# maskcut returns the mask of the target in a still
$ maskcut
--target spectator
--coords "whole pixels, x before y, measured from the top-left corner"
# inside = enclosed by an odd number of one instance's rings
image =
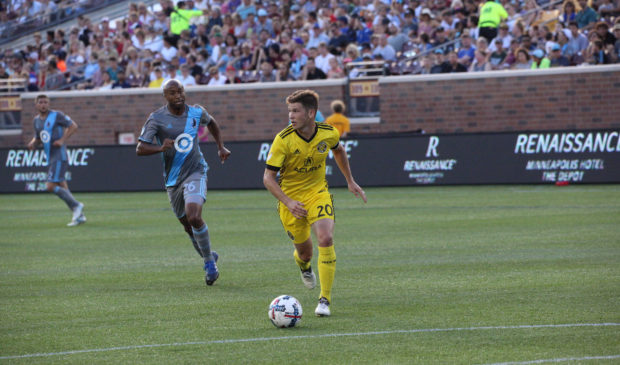
[[[276,81],[276,73],[272,64],[273,63],[271,63],[267,61],[263,61],[261,64],[259,75],[259,82],[272,82]]]
[[[450,65],[445,61],[444,54],[443,50],[440,48],[438,48],[433,51],[434,57],[434,63],[432,67],[431,68],[430,73],[435,74],[441,73],[445,73],[449,72],[449,69]]]
[[[184,29],[189,29],[190,25],[191,18],[196,17],[203,15],[204,11],[196,10],[186,9],[186,5],[184,1],[179,1],[176,8],[172,12],[170,15],[170,32],[173,39],[172,44],[176,44],[176,40]]]
[[[501,39],[495,38],[495,49],[490,55],[489,60],[492,70],[496,70],[500,69],[502,64],[503,64],[507,54],[503,47],[503,43]]]
[[[379,41],[379,45],[373,50],[373,55],[381,55],[382,58],[387,61],[392,61],[396,59],[396,53],[394,49],[388,42],[388,38],[386,34],[381,34],[383,35],[378,36]]]
[[[490,43],[489,47],[489,51],[494,52],[497,44],[498,39],[500,42],[501,40],[502,48],[507,50],[510,46],[511,42],[513,38],[509,32],[509,29],[507,24],[506,23],[502,23],[499,27],[499,32],[498,36],[494,38],[494,40]]]
[[[529,53],[526,49],[522,48],[519,48],[516,53],[516,59],[511,68],[517,70],[522,70],[531,69],[531,62]]]
[[[488,71],[492,70],[491,65],[488,61],[487,58],[487,52],[483,50],[478,49],[475,53],[475,57],[474,60],[470,66],[469,71],[472,72]]]
[[[256,9],[252,1],[253,0],[242,0],[242,4],[237,7],[236,12],[238,14],[241,16],[242,20],[246,20],[246,17],[247,19],[249,15],[255,16],[257,13]]]
[[[276,76],[276,80],[274,81],[295,81],[296,79],[290,72],[290,70],[288,66],[285,62],[281,62],[278,66]]]
[[[457,55],[460,63],[466,66],[466,67],[470,65],[474,58],[475,54],[476,47],[472,46],[472,40],[469,34],[464,34],[461,38],[461,46],[458,51]]]
[[[325,119],[325,123],[330,125],[337,129],[339,133],[341,138],[346,138],[348,133],[350,132],[350,122],[348,118],[344,115],[345,107],[344,102],[340,100],[334,100],[331,104],[332,113],[329,117]]]
[[[581,33],[581,32],[576,21],[569,23],[569,32],[566,33],[569,39],[567,46],[567,55],[571,57],[578,55],[586,49],[589,43],[587,37]]]
[[[164,81],[163,73],[161,67],[155,67],[154,69],[155,77],[149,82],[148,87],[151,88],[161,88],[162,85]]]
[[[443,71],[446,72],[452,73],[459,72],[468,72],[467,67],[460,63],[459,60],[457,53],[455,51],[451,51],[448,55],[448,67]]]
[[[118,64],[118,60],[114,57],[110,57],[108,60],[108,66],[106,70],[113,82],[119,81],[118,80],[118,74],[124,74],[124,69]]]
[[[334,57],[329,60],[330,68],[327,74],[327,78],[329,79],[338,78],[343,78],[345,75],[343,70],[339,63],[337,58]]]
[[[315,58],[315,63],[317,68],[321,69],[326,76],[329,71],[330,67],[329,60],[336,57],[333,54],[329,53],[326,43],[321,43],[318,48],[318,54]]]
[[[197,84],[195,79],[190,73],[190,69],[189,65],[183,63],[180,67],[181,75],[177,76],[176,80],[179,80],[184,87],[191,86],[193,86]]]
[[[400,32],[399,28],[393,23],[388,24],[388,43],[390,44],[397,54],[403,51],[403,46],[409,41],[409,37],[404,33]]]
[[[162,56],[162,57],[165,61],[170,62],[172,58],[176,56],[178,51],[177,48],[172,45],[172,43],[173,39],[164,36],[163,41],[163,46],[160,52]]]
[[[131,88],[131,84],[128,82],[124,73],[120,73],[117,75],[118,79],[118,80],[112,84],[112,89],[119,88]]]
[[[330,39],[329,38],[326,34],[324,34],[322,30],[318,24],[315,24],[311,30],[310,33],[310,37],[307,43],[305,48],[309,50],[311,48],[318,48],[321,43],[325,43],[325,44],[329,43]]]
[[[308,56],[308,58],[302,73],[301,79],[304,80],[327,79],[326,75],[320,68],[316,67],[314,58]]]
[[[595,29],[596,33],[599,37],[603,43],[603,46],[606,47],[609,45],[615,45],[617,39],[616,38],[613,33],[610,32],[608,24],[603,21],[596,23]]]
[[[578,0],[578,3],[581,8],[581,10],[576,14],[575,19],[578,25],[579,29],[588,30],[594,26],[597,21],[599,17],[595,10],[591,6],[591,0]]]
[[[581,11],[581,7],[577,3],[575,0],[564,0],[561,8],[561,12],[559,17],[559,21],[566,27],[572,21],[576,21],[576,16],[577,12]]]
[[[235,67],[231,65],[230,65],[226,67],[226,79],[225,83],[228,84],[235,84],[240,83],[243,81],[237,75],[237,71]]]
[[[502,21],[508,18],[508,14],[502,4],[493,0],[487,0],[480,8],[478,24],[479,35],[487,39],[487,42],[491,42],[497,35],[499,26]]]
[[[559,44],[556,44],[551,47],[550,62],[550,67],[557,67],[570,66],[570,60],[561,53],[561,48]]]
[[[109,73],[104,71],[102,74],[102,82],[101,86],[97,87],[98,90],[111,90],[113,87],[114,82],[113,81],[111,78]]]
[[[224,85],[226,83],[227,79],[228,78],[226,78],[220,74],[219,70],[216,66],[212,66],[209,70],[209,76],[210,78],[208,84],[210,86]]]
[[[545,56],[545,52],[541,49],[537,49],[533,52],[532,53],[532,57],[533,61],[531,67],[533,69],[538,69],[549,68],[551,63],[549,59]]]

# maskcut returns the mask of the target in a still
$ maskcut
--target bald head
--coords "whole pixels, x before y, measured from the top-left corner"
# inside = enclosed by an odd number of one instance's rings
[[[169,108],[173,109],[176,112],[180,112],[184,110],[185,104],[185,94],[183,85],[179,81],[174,79],[170,79],[163,84],[163,94],[168,103]]]
[[[174,87],[175,88],[183,89],[183,86],[180,81],[179,81],[175,79],[168,79],[164,84],[162,88],[163,88],[164,93],[169,89]]]

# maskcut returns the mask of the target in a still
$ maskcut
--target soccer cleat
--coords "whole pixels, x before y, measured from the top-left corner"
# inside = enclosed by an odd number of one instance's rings
[[[331,314],[329,307],[330,303],[329,302],[325,297],[320,297],[318,305],[315,310],[315,314],[320,317],[325,316],[330,316]]]
[[[214,258],[214,260],[210,261],[206,261],[204,264],[204,269],[206,273],[205,276],[205,281],[208,286],[212,286],[214,283],[219,277],[219,271],[218,271],[216,263],[219,258],[219,256],[215,251],[211,251]]]
[[[86,218],[82,213],[77,219],[73,220],[69,223],[66,225],[70,227],[76,226],[82,224],[86,222]]]
[[[316,276],[312,270],[311,266],[308,270],[301,270],[301,278],[303,283],[306,288],[311,289],[315,288],[316,286]]]
[[[84,206],[83,203],[79,203],[72,211],[73,213],[72,218],[72,222],[77,222],[82,214]],[[79,222],[78,224],[80,224]]]

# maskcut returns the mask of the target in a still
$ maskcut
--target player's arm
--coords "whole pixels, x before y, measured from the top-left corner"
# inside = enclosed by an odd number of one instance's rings
[[[28,142],[27,147],[29,150],[33,150],[35,148],[39,145],[41,144],[41,140],[36,137],[34,137]]]
[[[69,137],[75,133],[77,131],[78,127],[77,123],[73,122],[67,127],[66,127],[62,137],[55,141],[54,141],[53,145],[56,147],[60,147],[65,144]]]
[[[284,193],[276,180],[277,170],[272,169],[266,168],[264,173],[263,180],[264,185],[267,189],[272,195],[286,206],[293,215],[297,218],[301,218],[306,217],[308,213],[304,206],[301,202],[294,200],[289,197]]]
[[[226,159],[230,156],[231,152],[225,147],[222,139],[220,130],[219,126],[215,120],[215,119],[211,118],[211,120],[208,124],[207,127],[214,139],[218,148],[218,155],[222,163],[224,163]]]
[[[365,193],[361,187],[356,183],[352,175],[346,151],[342,144],[338,142],[338,146],[332,150],[335,160],[340,170],[344,176],[347,182],[349,191],[351,191],[356,197],[360,197],[366,204],[367,200]]]
[[[143,141],[139,141],[136,147],[136,152],[138,156],[145,156],[163,152],[174,147],[174,140],[168,138],[163,141],[162,145],[160,145],[149,143]]]

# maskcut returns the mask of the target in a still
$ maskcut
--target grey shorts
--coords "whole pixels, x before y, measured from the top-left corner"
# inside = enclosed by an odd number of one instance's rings
[[[65,176],[68,169],[68,161],[56,160],[50,162],[48,171],[47,182],[59,183],[65,181]]]
[[[173,211],[178,219],[185,216],[185,205],[188,203],[196,203],[201,205],[205,203],[206,199],[207,185],[207,177],[206,173],[194,173],[187,178],[181,183],[173,187],[167,188],[168,197]]]

